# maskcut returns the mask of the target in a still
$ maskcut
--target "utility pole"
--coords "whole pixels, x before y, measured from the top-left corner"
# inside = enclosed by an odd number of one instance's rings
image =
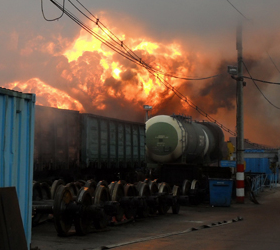
[[[149,118],[148,112],[151,110],[152,110],[152,106],[147,105],[143,105],[143,108],[146,112],[145,123]]]
[[[236,85],[237,83],[236,96],[237,109],[236,120],[237,131],[236,144],[237,167],[236,176],[236,198],[238,203],[244,203],[244,198],[245,194],[244,189],[244,120],[243,115],[244,117],[243,104],[243,67],[242,62],[243,64],[242,51],[243,51],[242,44],[242,26],[241,21],[237,28],[236,37],[236,46],[237,52],[238,58],[237,56],[238,62],[237,72]]]

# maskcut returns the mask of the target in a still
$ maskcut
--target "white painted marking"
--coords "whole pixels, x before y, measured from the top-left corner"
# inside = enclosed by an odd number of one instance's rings
[[[244,197],[245,191],[244,193],[244,188],[236,188],[236,196],[240,197]]]
[[[236,180],[244,180],[244,172],[237,172],[236,175]]]

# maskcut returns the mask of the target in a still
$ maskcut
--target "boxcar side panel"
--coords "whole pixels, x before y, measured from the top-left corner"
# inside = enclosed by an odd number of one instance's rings
[[[132,145],[133,153],[133,161],[139,163],[140,158],[139,156],[140,152],[139,143],[139,130],[137,125],[132,125],[132,141],[133,147]]]
[[[109,158],[110,158],[108,153],[109,145],[109,140],[108,131],[109,133],[108,124],[108,120],[102,119],[99,120],[100,132],[100,154],[101,162],[105,162],[109,160]]]
[[[141,163],[145,161],[146,157],[145,146],[145,126],[143,126],[139,125],[139,145],[140,155],[140,159]]]
[[[125,160],[125,143],[124,139],[125,141],[124,130],[124,125],[122,123],[118,123],[118,132],[117,130],[118,136],[117,134],[118,138],[118,160],[120,164],[124,162]]]
[[[110,161],[112,165],[112,166],[116,167],[117,165],[117,131],[117,126],[115,122],[114,121],[110,121],[109,124],[109,149]]]
[[[35,109],[35,142],[34,165],[34,171],[37,172],[51,170],[55,171],[58,170],[64,170],[73,169],[79,166],[80,136],[80,126],[79,113],[78,111],[66,110],[40,106],[37,105]]]
[[[125,154],[126,164],[130,164],[132,159],[132,131],[131,131],[132,129],[130,124],[125,124]]]
[[[82,136],[81,159],[83,166],[97,168],[122,168],[139,166],[141,162],[145,161],[145,124],[136,123],[110,118],[89,114],[81,114],[81,130]]]

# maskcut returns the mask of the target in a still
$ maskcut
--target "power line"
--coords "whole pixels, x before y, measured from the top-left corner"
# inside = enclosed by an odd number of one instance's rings
[[[109,43],[111,47],[112,46],[116,49],[124,51],[124,52],[127,56],[131,57],[132,60],[138,61],[139,65],[141,65],[146,68],[149,68],[156,73],[169,77],[175,78],[183,80],[189,80],[196,81],[209,79],[217,77],[222,75],[224,74],[221,74],[210,76],[198,78],[182,77],[169,73],[165,73],[154,68],[147,64],[139,57],[122,41],[114,34],[96,17],[83,5],[77,0],[76,0],[92,17],[96,20],[94,20],[87,15],[82,11],[70,0],[69,1],[73,7],[78,11],[90,21],[96,24],[104,33],[104,34],[114,42],[114,44]],[[54,0],[49,0],[54,3],[57,7],[60,6],[60,10],[62,6]],[[105,40],[107,45],[109,42]],[[74,16],[72,13],[70,14]],[[70,13],[69,11],[66,12]]]
[[[267,50],[266,52],[267,54],[273,64],[279,73],[280,73],[280,71],[276,65],[272,58],[268,52]]]
[[[226,1],[239,13],[242,17],[248,21],[250,21],[250,19],[249,19],[241,12],[228,0]]]
[[[46,21],[54,21],[58,20],[63,16],[65,7],[65,0],[63,0],[63,6],[61,15],[59,17],[52,19],[50,19],[46,18],[45,13],[44,15],[43,0],[41,0],[41,10],[43,17]]]
[[[243,60],[243,64],[250,77],[250,78],[253,82],[256,87],[262,95],[267,101],[267,102],[277,109],[280,109],[280,107],[278,107],[271,102],[263,93],[258,86],[255,81],[252,77],[245,63],[244,62]]]
[[[63,6],[54,0],[49,0],[60,9],[70,18],[81,27],[100,41],[116,52],[140,66],[146,68],[151,74],[155,76],[169,89],[177,96],[182,100],[186,102],[190,107],[194,109],[210,121],[215,123],[219,126],[225,131],[229,133],[234,136],[236,136],[236,133],[223,125],[216,120],[196,105],[190,100],[176,89],[169,83],[158,75],[162,75],[181,79],[190,80],[202,80],[211,78],[219,76],[219,75],[208,77],[200,78],[194,79],[196,78],[181,78],[177,76],[172,76],[169,74],[164,74],[158,71],[147,64],[140,58],[131,50],[125,46],[123,42],[118,39],[115,35],[104,26],[106,29],[106,31],[102,30],[106,35],[111,34],[115,37],[115,39],[109,36],[115,43],[115,45],[107,41],[98,34],[92,31],[92,29],[80,21],[76,16],[66,9],[64,5]],[[79,12],[85,16],[90,20],[100,27],[102,24],[99,19],[98,19],[92,15],[95,19],[95,21],[82,12],[77,6],[74,6]],[[72,5],[74,4],[70,1],[69,1]],[[122,49],[125,48],[125,51]]]
[[[243,18],[244,18],[248,21],[252,21],[249,19],[242,13],[228,0],[227,1],[239,14],[243,16]],[[267,50],[266,52],[267,54],[272,63],[279,73],[280,73],[280,71],[278,67],[277,66],[268,52]],[[268,81],[267,83],[269,83]]]
[[[243,78],[250,79],[256,81],[270,84],[279,85],[280,85],[280,83],[268,81],[257,79],[250,77],[243,76]]]
[[[210,121],[217,124],[220,128],[232,135],[235,136],[236,136],[236,132],[233,131],[228,128],[208,114],[196,105],[189,99],[175,88],[165,80],[158,76],[156,76],[159,80],[160,81],[169,89],[180,99],[187,103],[190,107],[194,109],[200,114],[205,117]]]

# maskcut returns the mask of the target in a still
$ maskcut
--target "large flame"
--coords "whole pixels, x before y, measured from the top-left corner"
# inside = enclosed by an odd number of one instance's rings
[[[58,86],[53,82],[45,82],[38,78],[32,78],[27,81],[17,81],[5,85],[5,87],[25,92],[34,92],[37,96],[37,104],[45,105],[60,108],[73,109],[85,112],[105,111],[110,109],[112,114],[116,103],[121,107],[125,107],[139,111],[143,104],[153,105],[155,111],[165,100],[172,99],[175,94],[169,89],[167,89],[162,79],[166,81],[175,88],[180,88],[184,81],[174,78],[167,77],[161,74],[151,74],[144,68],[124,58],[113,50],[85,31],[82,28],[79,35],[73,43],[65,42],[61,42],[61,37],[57,39],[60,46],[64,46],[60,54],[51,50],[46,50],[45,53],[52,54],[54,58],[59,58],[55,67],[57,78],[55,82],[60,84]],[[194,71],[194,67],[189,61],[187,52],[182,50],[181,45],[174,42],[170,44],[164,44],[158,43],[148,38],[128,38],[122,33],[118,32],[114,34],[121,40],[136,54],[141,58],[141,60],[160,72],[186,76]],[[96,27],[92,31],[97,33],[107,41],[112,42],[105,32]],[[50,44],[45,45],[46,48],[55,46],[52,41]],[[67,62],[63,61],[61,58],[67,58]]]
[[[25,82],[21,82],[19,81],[4,85],[4,87],[5,87],[27,93],[33,93],[35,92],[37,96],[36,100],[36,104],[38,105],[49,106],[58,108],[63,109],[70,109],[79,110],[83,112],[84,108],[83,107],[79,101],[73,98],[63,91],[57,89],[41,81],[41,80],[37,78],[33,78]]]
[[[194,119],[204,119],[199,114],[206,116],[210,114],[227,127],[233,129],[235,122],[235,85],[229,75],[225,74],[221,77],[202,81],[189,81],[165,76],[161,74],[151,74],[144,68],[126,59],[82,29],[73,40],[66,36],[49,34],[44,35],[25,36],[24,42],[18,43],[16,37],[12,46],[8,46],[7,53],[11,53],[11,57],[7,57],[7,64],[0,64],[3,74],[1,80],[1,87],[12,89],[23,92],[36,93],[36,104],[59,108],[70,109],[133,121],[144,121],[143,105],[153,105],[152,115],[163,114],[181,113],[194,116]],[[217,53],[220,49],[221,43],[217,43],[218,49],[213,51],[214,46],[207,46],[207,41],[200,42],[201,38],[197,38],[192,34],[184,42],[176,41],[159,42],[155,39],[143,35],[143,27],[139,33],[136,26],[131,25],[131,30],[123,30],[129,27],[115,27],[109,19],[106,24],[123,43],[133,51],[141,60],[160,72],[179,76],[196,78],[225,73],[226,65],[235,65],[236,59],[234,46],[231,53],[228,45],[222,49],[223,53]],[[265,114],[269,124],[265,123],[258,129],[258,133],[263,135],[262,141],[268,140],[267,133],[262,132],[268,130],[277,131],[278,125],[270,122],[278,115],[271,111],[271,107],[265,108],[258,94],[252,85],[248,84],[244,92],[247,96],[244,100],[247,111],[245,109],[245,130],[255,135],[256,121],[264,119],[251,117],[256,116],[255,109],[262,110],[257,114]],[[278,71],[269,66],[271,62],[263,61],[259,48],[257,53],[248,54],[246,58],[251,58],[247,64],[250,71],[256,78],[277,81],[273,78]],[[197,108],[192,109],[186,101],[180,100],[170,88],[172,86],[189,100],[198,105],[204,112]],[[113,43],[108,37],[109,33],[101,30],[95,25],[93,32],[97,33],[106,41]],[[279,144],[277,137],[272,132],[269,139],[274,145]],[[124,34],[132,34],[130,38]],[[169,83],[169,89],[164,85]],[[272,95],[277,95],[276,89]],[[247,138],[253,138],[250,134]]]
[[[63,77],[67,79],[75,72],[79,80],[78,88],[82,91],[87,92],[90,96],[94,97],[92,104],[97,109],[106,109],[104,94],[111,96],[113,98],[123,98],[130,102],[146,103],[147,102],[155,107],[165,99],[169,98],[173,94],[172,91],[167,91],[163,83],[154,75],[139,66],[134,65],[130,62],[122,58],[115,52],[104,45],[98,40],[83,30],[81,30],[80,35],[72,45],[65,50],[64,54],[73,69],[68,75],[64,73]],[[117,34],[118,37],[125,42],[128,47],[154,68],[162,72],[182,73],[186,74],[190,71],[186,66],[182,65],[175,66],[179,58],[182,62],[186,56],[186,52],[182,52],[179,44],[174,43],[165,45],[161,44],[141,38],[138,39],[126,38],[124,34]],[[85,62],[88,66],[90,63],[89,59],[84,52],[91,52],[97,54],[100,58],[97,66],[101,66],[100,70],[94,69],[99,72],[99,78],[89,84],[95,88],[88,89],[89,81],[88,77],[80,75],[76,70],[79,66],[79,60]],[[164,77],[171,84],[175,87],[181,86],[182,81]],[[96,26],[93,31],[102,35],[102,33]],[[105,33],[105,40],[111,42]],[[160,94],[164,92],[164,96]]]

